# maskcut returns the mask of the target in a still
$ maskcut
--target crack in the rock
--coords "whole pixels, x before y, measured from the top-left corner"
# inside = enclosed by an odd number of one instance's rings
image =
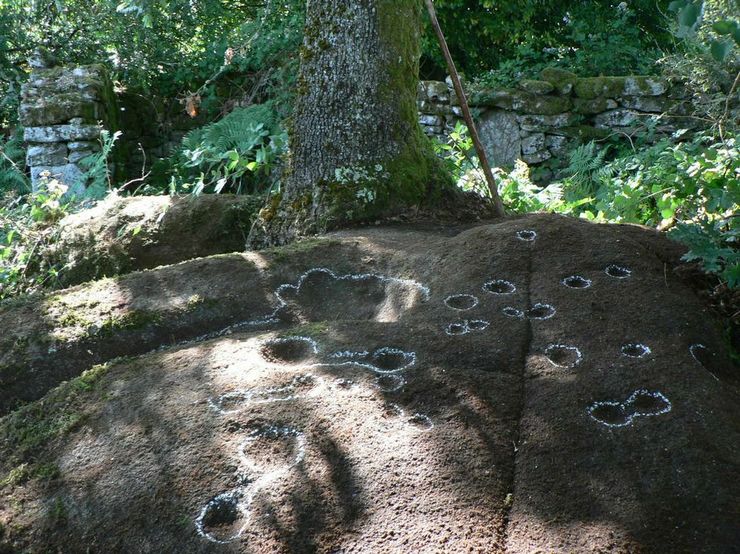
[[[512,441],[512,461],[509,492],[505,501],[503,544],[504,552],[508,550],[508,544],[512,510],[516,495],[517,471],[517,457],[521,435],[521,425],[525,410],[527,379],[526,373],[527,363],[531,353],[533,338],[532,322],[531,318],[525,318],[525,340],[522,348],[520,382],[519,401]],[[531,246],[527,251],[527,265],[526,278],[523,284],[526,307],[531,306],[531,293],[533,254]]]

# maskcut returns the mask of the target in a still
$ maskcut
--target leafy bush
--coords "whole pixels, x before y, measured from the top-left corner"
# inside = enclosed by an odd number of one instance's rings
[[[716,275],[731,288],[740,288],[740,225],[736,216],[711,222],[705,220],[695,223],[680,223],[670,233],[671,237],[688,246],[689,250],[682,258],[687,261],[699,261],[705,272]]]
[[[558,67],[570,70],[581,76],[647,74],[656,73],[656,62],[662,55],[659,49],[655,47],[654,37],[647,36],[638,25],[636,13],[624,3],[607,11],[596,3],[585,2],[574,5],[563,16],[563,25],[556,36],[546,34],[532,37],[518,44],[511,55],[499,61],[497,67],[476,77],[472,84],[474,88],[509,87],[522,78],[537,78],[541,70],[547,67]]]
[[[25,162],[25,149],[20,135],[16,134],[7,140],[3,140],[2,136],[0,136],[0,196],[4,195],[11,191],[18,193],[26,192],[31,190],[30,181],[24,172]]]
[[[45,265],[40,254],[45,245],[52,244],[59,231],[52,225],[67,214],[70,206],[62,199],[68,188],[51,179],[36,191],[25,196],[6,196],[0,204],[0,300],[20,294],[37,290],[54,282],[58,274],[59,267]]]
[[[606,149],[591,143],[573,151],[562,182],[551,184],[544,189],[533,185],[529,179],[527,165],[520,161],[512,172],[497,171],[501,193],[508,208],[518,212],[544,210],[581,216],[592,221],[643,224],[671,230],[669,235],[690,247],[685,260],[700,260],[705,271],[718,276],[732,288],[740,286],[740,257],[738,253],[738,214],[740,210],[740,153],[735,135],[726,135],[725,140],[719,140],[710,134],[702,134],[689,141],[676,143],[667,139],[633,153],[606,162]]]
[[[171,186],[178,191],[199,194],[203,192],[221,192],[252,193],[263,192],[270,188],[271,173],[287,144],[287,134],[282,129],[272,103],[268,103],[245,108],[238,108],[220,120],[190,132],[182,141],[182,149],[172,162]]]
[[[515,77],[520,72],[535,75],[540,68],[530,66],[528,62],[539,62],[548,65],[562,57],[565,64],[586,73],[595,67],[602,71],[619,71],[614,65],[641,67],[652,62],[656,48],[671,48],[671,37],[661,14],[666,12],[669,0],[629,0],[629,17],[623,25],[621,18],[622,11],[614,11],[620,2],[608,1],[558,0],[510,0],[506,2],[495,0],[436,0],[435,3],[441,25],[446,34],[453,57],[461,70],[472,78],[496,68],[507,69],[508,77]],[[438,78],[446,74],[446,67],[433,32],[429,28],[423,39],[423,75],[427,78]],[[515,60],[517,68],[510,67],[506,60]]]

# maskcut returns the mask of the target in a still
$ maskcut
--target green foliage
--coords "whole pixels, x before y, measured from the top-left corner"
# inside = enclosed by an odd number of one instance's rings
[[[30,182],[23,170],[25,166],[25,149],[20,135],[16,134],[7,140],[4,140],[0,135],[0,196],[7,194],[8,192],[23,193],[31,190]]]
[[[621,67],[643,67],[655,59],[655,46],[661,48],[670,47],[670,36],[665,29],[664,18],[660,16],[667,8],[668,0],[631,0],[627,11],[617,7],[618,2],[602,0],[587,2],[580,0],[514,0],[507,2],[492,0],[436,0],[435,6],[454,58],[460,69],[472,77],[497,67],[509,77],[520,71],[534,76],[539,69],[528,64],[533,61],[547,66],[558,60],[560,66],[575,70],[580,74],[592,72],[594,67],[608,74],[618,74]],[[447,72],[433,33],[429,29],[424,38],[423,74],[437,78]]]
[[[563,13],[564,20],[556,35],[545,34],[532,37],[517,44],[510,55],[500,60],[495,69],[479,75],[473,83],[478,88],[511,86],[520,79],[537,77],[545,67],[556,67],[569,70],[581,76],[651,74],[656,72],[655,62],[661,57],[661,51],[655,47],[655,36],[646,35],[640,26],[637,14],[633,9],[621,5],[607,10],[597,2],[575,4],[567,13]]]
[[[60,268],[55,266],[46,266],[40,255],[45,245],[53,243],[58,233],[53,224],[64,216],[69,210],[69,205],[62,199],[67,189],[56,181],[52,180],[41,186],[39,190],[22,197],[6,196],[0,205],[0,300],[23,293],[30,292],[49,285],[56,280]]]
[[[118,130],[112,135],[106,130],[102,130],[100,140],[101,150],[80,160],[78,164],[84,173],[84,184],[86,184],[85,197],[93,199],[102,199],[112,188],[110,159],[115,143],[122,133]]]
[[[286,149],[287,134],[282,130],[272,102],[245,108],[238,108],[220,120],[189,133],[182,141],[182,151],[174,162],[172,184],[179,191],[186,191],[198,194],[205,192],[225,192],[248,193],[263,192],[269,188],[270,175],[275,164]]]
[[[199,89],[207,83],[202,95],[206,101],[215,94],[216,85],[209,81],[225,67],[225,75],[232,72],[231,65],[224,62],[228,49],[240,50],[255,29],[261,27],[260,40],[244,53],[244,60],[265,61],[270,57],[269,49],[282,66],[290,58],[296,59],[295,35],[287,32],[271,34],[265,31],[282,20],[283,26],[294,25],[301,12],[299,0],[255,2],[248,0],[125,0],[121,2],[110,0],[63,0],[47,2],[36,0],[0,0],[0,128],[13,123],[16,119],[20,85],[27,79],[29,70],[26,59],[37,46],[44,46],[63,64],[82,64],[106,61],[116,80],[124,86],[147,94],[171,98]],[[282,57],[277,53],[279,41],[268,41],[282,35],[284,48],[293,47],[293,52],[282,50]],[[273,83],[281,77],[274,74]]]
[[[593,221],[645,224],[671,230],[671,236],[689,246],[688,260],[701,260],[704,270],[716,275],[731,287],[740,285],[738,246],[738,214],[740,210],[740,154],[735,136],[719,140],[709,134],[697,135],[693,140],[678,143],[665,139],[654,145],[607,161],[607,149],[591,143],[574,150],[562,181],[541,189],[531,184],[526,166],[521,161],[510,174],[499,170],[499,186],[506,204],[516,211],[545,210],[576,215]]]
[[[737,217],[733,217],[712,222],[706,220],[695,223],[681,223],[671,230],[670,236],[689,247],[689,251],[683,256],[684,260],[701,262],[702,267],[705,272],[716,275],[728,284],[730,288],[740,288],[740,224]]]
[[[695,115],[711,121],[721,133],[725,128],[737,130],[737,121],[730,109],[740,81],[740,58],[737,47],[740,36],[740,24],[735,0],[713,0],[699,1],[677,0],[671,3],[673,32],[680,40],[677,50],[658,61],[664,74],[675,80],[683,81],[692,96]]]
[[[508,172],[498,168],[493,169],[494,176],[499,194],[508,210],[520,213],[544,210],[567,213],[573,210],[579,204],[578,200],[572,204],[566,202],[563,197],[562,186],[555,184],[543,188],[533,183],[530,177],[530,170],[526,163],[518,159],[513,170]],[[459,187],[466,191],[475,192],[484,197],[491,197],[490,192],[475,152],[473,143],[466,126],[458,121],[455,128],[451,133],[446,144],[436,140],[432,143],[436,153],[442,157],[449,172]]]

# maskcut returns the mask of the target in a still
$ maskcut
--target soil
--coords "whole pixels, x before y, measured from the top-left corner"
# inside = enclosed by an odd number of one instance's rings
[[[3,401],[7,414],[0,422],[0,552],[489,553],[740,553],[740,378],[727,353],[718,324],[707,307],[673,271],[681,249],[657,233],[635,226],[604,226],[552,215],[534,215],[466,228],[413,226],[346,231],[283,249],[206,258],[89,284],[1,308]],[[106,365],[66,383],[59,383],[107,360]],[[19,392],[25,382],[35,393],[24,399]],[[14,410],[18,401],[42,397]]]

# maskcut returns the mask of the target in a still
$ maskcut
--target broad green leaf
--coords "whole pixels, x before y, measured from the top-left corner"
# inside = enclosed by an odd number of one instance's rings
[[[711,42],[710,50],[713,58],[719,62],[723,62],[729,54],[732,48],[732,44],[727,41],[721,41],[715,40]]]

